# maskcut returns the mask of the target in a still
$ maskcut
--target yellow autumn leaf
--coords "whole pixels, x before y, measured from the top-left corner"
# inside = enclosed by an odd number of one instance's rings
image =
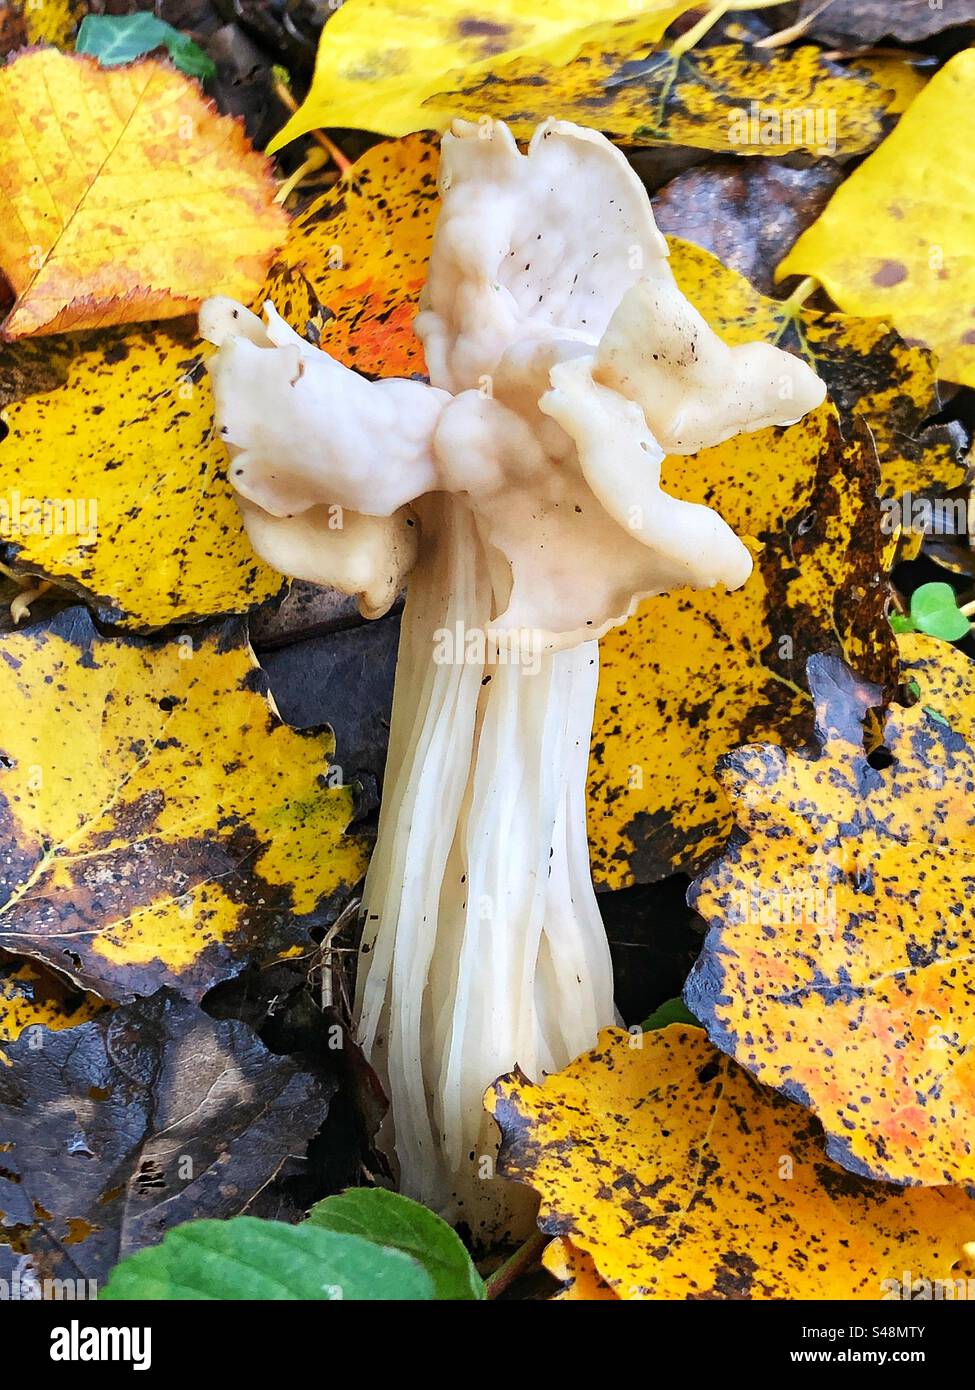
[[[340,769],[329,769],[332,737],[294,731],[280,722],[239,621],[160,641],[99,635],[86,610],[75,606],[50,620],[0,638],[0,703],[8,713],[0,739],[0,829],[7,847],[0,875],[0,947],[44,961],[108,999],[147,993],[167,983],[196,998],[253,959],[270,959],[310,942],[309,929],[330,921],[340,894],[359,879],[364,867],[364,844],[345,833],[352,815],[352,790],[341,785]]]
[[[896,539],[883,534],[876,494],[892,497],[961,485],[967,475],[951,433],[922,427],[940,407],[930,360],[923,351],[907,346],[882,321],[821,314],[803,303],[773,302],[702,249],[671,239],[673,270],[682,289],[730,344],[763,339],[800,351],[823,376],[849,432],[856,415],[868,425],[881,464],[879,481],[862,451],[851,444],[849,457],[828,442],[831,404],[795,427],[743,436],[689,459],[673,457],[663,463],[662,482],[666,490],[715,507],[752,546],[757,562],[746,587],[733,594],[682,592],[650,600],[627,623],[603,637],[589,781],[589,830],[596,881],[612,889],[699,866],[722,845],[732,825],[730,806],[713,773],[718,756],[756,738],[800,742],[812,732],[812,705],[804,684],[805,660],[813,651],[841,646],[849,660],[875,678],[893,669],[882,578]]]
[[[975,387],[975,183],[967,163],[975,135],[975,119],[970,94],[975,75],[975,50],[967,49],[948,61],[909,108],[892,134],[838,189],[818,220],[803,234],[779,266],[778,277],[799,273],[817,276],[839,308],[854,315],[886,317],[904,337],[927,345],[938,356],[941,377]]]
[[[631,55],[636,45],[655,43],[673,20],[692,7],[694,0],[643,0],[636,15],[631,0],[605,0],[596,13],[588,0],[494,0],[482,5],[466,0],[346,0],[323,28],[312,86],[306,100],[268,147],[273,152],[310,129],[326,126],[366,129],[399,136],[423,129],[443,129],[457,111],[435,99],[452,82],[501,81],[513,59],[529,65],[558,67],[575,57],[584,43],[606,44],[616,53]],[[738,8],[760,8],[769,0],[746,0]],[[503,115],[488,104],[482,114]]]
[[[0,70],[0,264],[18,299],[2,328],[5,339],[185,315],[209,294],[224,293],[249,301],[258,290],[274,252],[284,239],[288,217],[275,202],[269,162],[249,146],[240,123],[219,114],[194,82],[166,63],[149,58],[117,68],[103,69],[95,59],[49,48],[24,52]]]
[[[871,149],[882,139],[910,91],[918,91],[924,82],[907,63],[888,58],[886,68],[836,64],[824,58],[821,48],[810,46],[753,55],[742,43],[718,43],[685,51],[680,44],[647,49],[643,35],[621,28],[607,40],[588,41],[572,61],[540,63],[535,55],[511,60],[500,73],[479,74],[430,98],[429,105],[473,120],[486,113],[507,121],[518,138],[527,139],[537,122],[547,116],[596,125],[614,140],[637,144],[673,143],[737,155],[780,155],[800,151],[818,154],[855,154]]]
[[[6,4],[4,9],[20,9],[27,41],[34,46],[48,44],[63,48],[71,42],[88,7],[84,0],[15,0],[15,4]]]
[[[285,245],[270,272],[264,292],[291,326],[344,364],[370,375],[407,377],[426,372],[422,348],[412,329],[420,293],[425,281],[434,225],[440,204],[438,189],[439,137],[417,133],[400,140],[379,142],[362,157],[335,188],[314,201],[293,223]]]
[[[541,1195],[540,1228],[561,1238],[549,1266],[566,1267],[566,1243],[582,1257],[570,1265],[570,1276],[601,1280],[619,1299],[878,1299],[902,1286],[903,1272],[948,1283],[975,1230],[975,1201],[959,1188],[895,1188],[855,1178],[825,1158],[817,1125],[803,1109],[755,1083],[743,1069],[712,1047],[702,1030],[675,1025],[643,1035],[613,1028],[602,1033],[596,1048],[537,1085],[518,1074],[501,1080],[485,1100],[503,1132],[498,1174],[531,1185]]]
[[[281,576],[254,556],[226,477],[226,452],[213,434],[213,401],[194,321],[179,322],[62,336],[0,348],[0,401],[9,435],[0,443],[0,560],[18,572],[40,574],[95,601],[103,617],[135,628],[152,628],[250,608],[281,591]],[[314,202],[291,227],[285,244],[254,303],[271,298],[300,333],[316,336],[339,359],[366,372],[409,375],[424,370],[422,351],[412,332],[415,303],[423,283],[437,204],[436,179],[438,152],[432,140],[418,136],[374,146],[333,190]]]
[[[542,1264],[564,1286],[554,1297],[559,1300],[580,1301],[618,1301],[618,1296],[599,1274],[591,1257],[574,1246],[569,1239],[556,1237],[547,1244],[542,1256]]]
[[[912,705],[891,704],[882,732],[890,766],[870,766],[864,746],[862,722],[878,696],[832,658],[812,658],[808,676],[817,708],[817,749],[811,753],[758,744],[734,750],[722,763],[720,777],[734,808],[737,833],[726,851],[693,887],[692,903],[713,929],[685,990],[687,1004],[718,1044],[761,1080],[810,1107],[825,1127],[829,1156],[856,1173],[896,1183],[965,1185],[975,1182],[975,1024],[970,1003],[975,992],[973,913],[975,847],[975,663],[939,639],[911,633],[900,638],[901,676],[916,696]]]
[[[64,1029],[94,1018],[105,1006],[102,1000],[71,986],[59,976],[34,960],[19,961],[11,959],[0,962],[0,1045],[15,1041],[21,1033],[31,1028]],[[0,1063],[5,1056],[0,1049]]]
[[[0,445],[0,556],[17,572],[40,574],[95,602],[103,618],[145,628],[246,609],[282,591],[282,578],[254,556],[225,475],[225,453],[212,430],[212,399],[193,320],[73,335],[0,349],[0,398],[9,401],[1,415],[8,432]]]

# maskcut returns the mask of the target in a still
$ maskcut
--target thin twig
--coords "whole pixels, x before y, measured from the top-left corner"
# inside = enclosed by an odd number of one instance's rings
[[[313,130],[308,133],[329,155],[331,159],[343,174],[352,168],[352,163],[339,147],[326,135],[320,130]],[[273,86],[274,93],[290,113],[294,114],[298,108],[296,101],[287,87],[281,81],[274,81]]]
[[[828,8],[833,0],[823,0],[819,7],[792,25],[757,41],[753,46],[762,49],[781,46],[803,36],[816,19]]]
[[[531,1270],[538,1262],[550,1238],[540,1231],[536,1231],[491,1275],[485,1281],[487,1299],[496,1299],[509,1288],[520,1277]]]

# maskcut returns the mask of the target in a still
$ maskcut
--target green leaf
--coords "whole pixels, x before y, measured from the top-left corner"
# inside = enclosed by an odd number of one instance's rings
[[[951,586],[944,582],[935,582],[921,585],[911,597],[911,617],[917,629],[930,635],[949,641],[955,641],[967,635],[970,630],[969,620],[959,610],[955,593]]]
[[[913,632],[917,630],[915,623],[909,616],[894,612],[889,615],[889,622],[892,629],[895,633],[904,633]]]
[[[676,997],[662,1003],[644,1022],[642,1026],[643,1031],[654,1031],[675,1023],[698,1027],[702,1026],[699,1020],[688,1010],[681,997]]]
[[[177,68],[189,75],[205,80],[216,75],[216,65],[193,40],[166,22],[147,12],[138,12],[128,15],[109,16],[87,15],[82,21],[75,45],[76,51],[96,57],[102,66],[117,66],[137,59],[160,47],[165,47]]]
[[[171,1230],[159,1245],[136,1252],[116,1266],[99,1297],[108,1300],[261,1300],[268,1301],[295,1300],[433,1300],[434,1290],[430,1276],[411,1257],[396,1249],[388,1249],[354,1235],[339,1233],[308,1224],[298,1226],[243,1216],[224,1221],[206,1220],[190,1221]]]
[[[311,1209],[307,1224],[357,1236],[406,1253],[420,1263],[430,1276],[437,1300],[468,1300],[485,1298],[485,1287],[456,1231],[432,1211],[401,1195],[379,1188],[373,1189],[351,1189],[323,1200]]]

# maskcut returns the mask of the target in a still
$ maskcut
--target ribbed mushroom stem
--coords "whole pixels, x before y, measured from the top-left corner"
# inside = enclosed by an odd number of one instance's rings
[[[506,647],[496,656],[482,639],[508,596],[492,588],[492,566],[467,505],[440,493],[421,503],[421,547],[404,614],[379,838],[366,883],[357,1006],[360,1035],[392,1098],[385,1145],[396,1153],[403,1190],[485,1236],[516,1228],[525,1202],[490,1178],[496,1147],[492,1124],[483,1114],[482,1093],[493,1080],[516,1065],[533,1078],[565,1066],[614,1018],[609,951],[591,883],[585,821],[585,781],[598,667],[595,641],[555,654]]]

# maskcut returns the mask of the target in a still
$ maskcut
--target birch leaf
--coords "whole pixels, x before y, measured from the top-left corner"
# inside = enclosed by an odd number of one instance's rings
[[[188,314],[209,294],[222,293],[247,301],[258,292],[271,257],[286,235],[287,214],[273,203],[274,186],[268,161],[249,146],[240,123],[219,115],[194,83],[165,63],[150,59],[107,70],[90,57],[43,49],[24,52],[0,71],[0,265],[18,298],[2,329],[6,339]]]

